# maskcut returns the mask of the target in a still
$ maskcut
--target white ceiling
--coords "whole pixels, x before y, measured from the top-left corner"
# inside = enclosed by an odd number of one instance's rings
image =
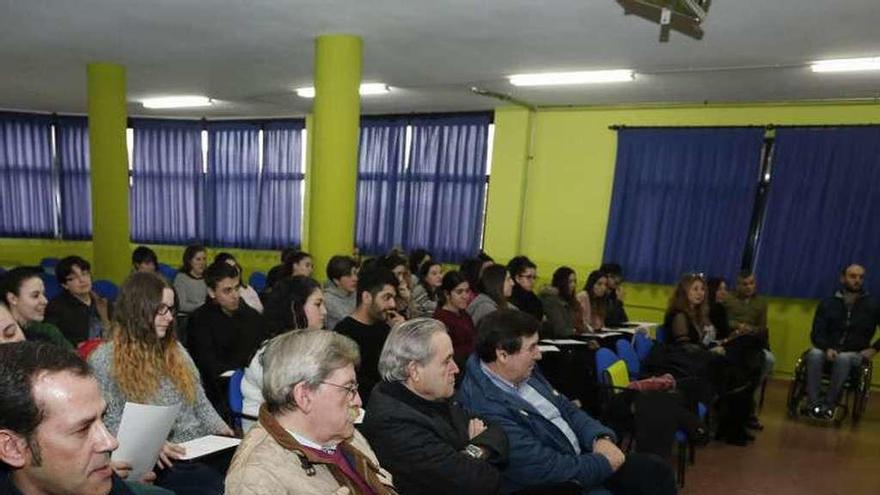
[[[294,95],[292,87],[311,85],[314,37],[328,33],[360,34],[364,42],[363,81],[383,81],[397,88],[392,94],[361,99],[364,114],[490,109],[498,102],[469,92],[472,86],[510,95],[537,105],[579,105],[653,102],[716,102],[873,98],[880,96],[880,72],[857,74],[814,74],[804,65],[814,59],[880,56],[880,2],[876,0],[714,0],[704,27],[706,34],[701,42],[673,32],[669,43],[657,43],[659,27],[635,16],[625,16],[615,0],[0,0],[0,108],[75,113],[86,112],[85,65],[92,60],[124,64],[128,72],[129,113],[135,115],[234,117],[304,115],[312,103]],[[601,69],[630,67],[641,74],[634,83],[526,89],[510,86],[504,76],[524,72]],[[140,98],[175,94],[204,94],[220,101],[209,110],[149,111],[135,102]]]

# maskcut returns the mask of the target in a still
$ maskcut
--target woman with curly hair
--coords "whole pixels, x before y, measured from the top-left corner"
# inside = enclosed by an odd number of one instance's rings
[[[110,431],[115,435],[118,429],[126,402],[166,406],[180,404],[180,410],[159,459],[157,485],[174,491],[179,494],[188,493],[196,494],[223,493],[223,474],[203,464],[195,463],[173,463],[185,453],[178,444],[210,434],[233,435],[232,431],[213,408],[205,395],[196,367],[185,349],[176,339],[174,323],[174,292],[164,279],[152,273],[134,273],[123,284],[117,299],[109,338],[89,356],[89,361],[99,382],[107,407],[104,421]]]

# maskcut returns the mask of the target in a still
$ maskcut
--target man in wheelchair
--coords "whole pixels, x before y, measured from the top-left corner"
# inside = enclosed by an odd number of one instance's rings
[[[865,269],[856,263],[846,267],[841,274],[841,288],[832,296],[822,300],[815,313],[811,335],[813,347],[805,354],[806,368],[806,385],[809,402],[808,414],[815,419],[832,420],[844,385],[852,370],[873,358],[880,349],[880,339],[871,344],[877,326],[880,321],[880,306],[874,298],[863,289]],[[830,383],[824,401],[820,396],[823,369],[827,362],[831,363]]]

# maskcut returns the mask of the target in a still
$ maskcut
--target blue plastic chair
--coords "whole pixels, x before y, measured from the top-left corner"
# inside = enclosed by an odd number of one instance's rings
[[[110,280],[95,280],[92,285],[93,290],[100,296],[112,302],[117,298],[119,291],[119,287]]]
[[[162,276],[164,276],[169,282],[173,283],[174,280],[178,272],[175,268],[163,263],[158,263],[158,269]]]
[[[232,418],[233,428],[241,428],[242,424],[243,410],[243,396],[241,390],[241,383],[244,377],[244,369],[239,368],[235,370],[229,381],[228,388],[228,402],[229,408],[232,413]]]
[[[266,274],[262,272],[257,271],[252,273],[249,279],[249,284],[258,292],[263,292],[266,286],[267,278]]]
[[[640,374],[640,360],[635,350],[630,342],[625,339],[619,339],[616,343],[616,349],[619,356],[626,364],[629,375],[631,380],[637,380]]]
[[[666,341],[666,331],[665,326],[661,325],[660,325],[656,328],[655,337],[655,341],[658,343],[665,343]]]
[[[54,274],[55,268],[60,261],[60,258],[50,257],[45,257],[40,261],[40,265],[44,272],[48,274]]]
[[[48,300],[52,300],[53,299],[62,293],[63,289],[57,280],[55,276],[47,273],[43,273],[39,275],[44,284],[45,291],[45,295]]]
[[[618,356],[612,351],[606,348],[601,348],[596,351],[595,357],[596,365],[596,373],[599,378],[601,384],[608,385],[604,372],[607,369],[615,362],[619,360]]]
[[[637,332],[634,337],[634,345],[635,351],[640,361],[643,361],[650,353],[652,349],[654,344],[652,340],[645,334],[640,332]]]

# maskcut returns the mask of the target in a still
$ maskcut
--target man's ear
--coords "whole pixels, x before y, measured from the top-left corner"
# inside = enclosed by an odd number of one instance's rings
[[[216,299],[215,291],[211,287],[207,287],[207,292],[210,298],[212,299]]]
[[[361,301],[363,305],[369,306],[371,305],[373,301],[373,297],[370,291],[366,290],[361,293]]]
[[[20,468],[25,466],[30,455],[30,453],[27,441],[21,436],[7,429],[0,429],[0,461],[7,464],[13,468]]]
[[[308,414],[312,408],[312,391],[305,382],[299,382],[292,388],[290,393],[292,394],[297,409],[301,410],[304,414]]]
[[[508,358],[509,358],[509,354],[504,350],[502,349],[496,348],[495,352],[496,354],[496,361],[502,364],[506,363]]]

